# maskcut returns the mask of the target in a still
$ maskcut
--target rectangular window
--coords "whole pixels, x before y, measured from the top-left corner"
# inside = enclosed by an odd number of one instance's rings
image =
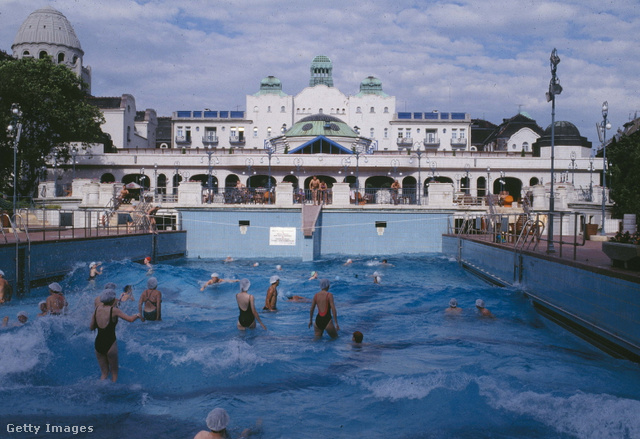
[[[404,137],[404,132],[403,128],[398,128],[398,138],[401,139]]]
[[[452,139],[456,139],[457,137],[457,128],[456,130],[455,128],[451,130],[451,137]]]
[[[460,136],[458,136],[462,139],[466,138],[465,137],[465,129],[460,129]]]
[[[428,144],[429,143],[435,143],[436,141],[436,130],[425,130],[425,138]]]

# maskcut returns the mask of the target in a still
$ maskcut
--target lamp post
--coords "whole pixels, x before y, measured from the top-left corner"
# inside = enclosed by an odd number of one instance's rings
[[[431,178],[432,182],[436,182],[436,174],[437,164],[435,161],[431,161],[430,163],[431,173],[432,171],[432,176]]]
[[[468,163],[464,165],[464,166],[466,177],[466,185],[465,192],[466,194],[470,194],[470,166]]]
[[[418,171],[417,194],[417,204],[420,205],[421,203],[421,185],[422,187],[421,180],[421,158],[422,154],[427,152],[420,149],[422,144],[420,142],[416,142],[413,146],[417,148],[413,151],[416,153],[418,160]]]
[[[593,183],[594,159],[592,155],[589,159],[589,169],[590,175],[589,196],[589,202],[593,201]]]
[[[461,175],[457,173],[455,175],[456,182],[457,192],[461,192],[461,185],[460,187]]]
[[[10,134],[15,132],[13,151],[13,199],[13,215],[16,211],[17,201],[17,154],[18,146],[22,129],[22,121],[21,123],[22,114],[19,105],[14,103],[11,107],[12,119],[11,123],[7,128]]]
[[[268,155],[268,178],[267,191],[269,195],[268,199],[268,203],[272,205],[272,201],[273,197],[271,195],[272,184],[271,179],[271,164],[272,156],[275,152],[275,147],[272,146],[271,142],[265,142],[265,150]],[[279,158],[278,161],[279,163]]]
[[[248,158],[245,160],[246,172],[249,176],[247,180],[247,187],[250,188],[250,183],[249,185],[252,169],[254,162],[255,161],[251,158]],[[245,174],[245,171],[243,171],[243,174]]]
[[[551,139],[551,170],[550,190],[548,240],[547,241],[547,253],[555,253],[553,240],[554,234],[554,225],[553,216],[555,208],[554,182],[555,180],[554,171],[555,149],[555,96],[561,94],[562,88],[556,75],[557,67],[560,61],[556,48],[554,48],[550,56],[550,65],[552,78],[551,78],[548,91],[546,94],[547,102],[552,102]]]
[[[388,175],[395,176],[399,173],[398,172],[397,170],[399,165],[399,160],[397,159],[392,159],[391,161],[391,165],[392,171],[391,169],[388,173]],[[401,172],[400,175],[402,175]]]
[[[73,162],[72,171],[72,183],[75,179],[76,175],[76,158],[78,153],[78,149],[75,147],[73,147],[71,151],[72,158]]]
[[[211,204],[212,200],[212,156],[215,152],[211,145],[207,145],[205,152],[208,156],[208,170],[207,191],[208,189],[207,196],[207,204]],[[216,157],[215,163],[219,163],[219,159]]]
[[[175,172],[173,180],[173,195],[176,196],[178,195],[178,188],[180,181],[181,177],[179,171],[180,162],[175,160],[174,164],[175,168]]]
[[[157,197],[158,199],[158,181],[157,177],[158,165],[157,163],[154,163],[154,183],[153,185],[154,189],[153,194],[154,192],[154,202],[158,202]]]
[[[573,151],[572,151],[570,156],[571,162],[572,178],[571,182],[573,187],[574,183],[574,179],[576,166],[575,162],[576,158],[576,153]]]
[[[353,153],[356,157],[356,193],[360,194],[359,193],[359,161],[360,155],[364,153],[363,152],[354,147],[353,149]],[[356,196],[355,200],[356,205],[358,201],[358,196]],[[367,158],[365,156],[363,161],[368,162]]]
[[[599,133],[599,137],[601,137],[603,153],[602,185],[602,225],[600,235],[605,235],[605,221],[606,187],[606,170],[607,166],[606,155],[606,130],[611,129],[611,125],[608,119],[608,103],[606,100],[602,105],[602,113],[603,119],[600,126]]]
[[[488,197],[491,193],[490,184],[491,178],[491,174],[490,167],[487,167],[487,173],[486,192],[486,196]]]

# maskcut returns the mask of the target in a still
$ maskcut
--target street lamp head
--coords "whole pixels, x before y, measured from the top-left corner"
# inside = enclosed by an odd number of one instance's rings
[[[551,53],[550,58],[550,63],[552,67],[553,68],[557,67],[561,60],[557,53],[557,49],[555,48],[554,48]]]
[[[572,151],[570,155],[571,160],[575,160],[576,159],[576,155],[575,151]]]
[[[608,113],[608,102],[606,101],[604,101],[602,105],[602,113],[604,117],[606,117]]]

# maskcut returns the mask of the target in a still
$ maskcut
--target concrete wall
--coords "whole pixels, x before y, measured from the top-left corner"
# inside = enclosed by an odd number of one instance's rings
[[[573,329],[586,330],[589,340],[598,345],[602,344],[601,338],[631,353],[630,357],[636,360],[640,360],[640,284],[595,267],[591,267],[569,261],[560,262],[542,255],[523,253],[515,257],[514,251],[483,243],[444,236],[442,248],[444,254],[457,258],[480,276],[491,277],[508,285],[516,285],[530,295],[536,305],[551,313],[553,318]]]

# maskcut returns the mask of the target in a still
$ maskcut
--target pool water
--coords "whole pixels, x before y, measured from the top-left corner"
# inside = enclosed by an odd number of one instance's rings
[[[158,263],[153,269],[164,297],[162,322],[119,322],[117,329],[120,363],[119,382],[101,381],[93,347],[95,334],[88,330],[94,299],[107,281],[116,282],[119,293],[126,284],[134,284],[134,297],[139,298],[149,276],[145,267],[129,261],[107,262],[94,287],[87,282],[88,266],[80,266],[61,281],[70,305],[66,316],[35,318],[38,302],[46,296],[46,288],[34,289],[29,297],[12,301],[0,310],[14,321],[17,311],[26,310],[31,320],[25,326],[0,330],[0,437],[190,438],[205,427],[205,415],[216,406],[225,407],[231,416],[230,431],[235,438],[243,428],[261,424],[256,433],[259,438],[640,438],[640,365],[610,357],[538,315],[521,291],[489,286],[462,270],[455,262],[436,254],[389,258],[390,266],[382,266],[377,259],[362,258],[344,267],[344,257],[306,263],[295,260],[241,260],[230,263],[211,260],[181,260]],[[238,283],[225,284],[198,290],[214,271],[224,278],[249,278],[258,310],[263,306],[270,275],[280,275],[278,312],[259,312],[268,330],[239,331],[236,327]],[[285,296],[294,294],[311,298],[318,289],[318,280],[307,280],[314,269],[330,280],[338,312],[341,338],[315,340],[309,326],[309,303],[288,302]],[[496,319],[479,318],[475,313],[474,302],[481,297]],[[10,424],[41,426],[40,433],[9,433]],[[453,296],[464,312],[456,317],[446,316],[444,310]],[[350,335],[357,329],[364,334],[363,346],[354,346]],[[47,424],[67,429],[67,433],[46,433]],[[136,314],[138,305],[130,302],[121,307],[129,314]],[[91,427],[92,432],[73,434],[73,427]],[[373,272],[381,274],[381,284],[373,284]]]

